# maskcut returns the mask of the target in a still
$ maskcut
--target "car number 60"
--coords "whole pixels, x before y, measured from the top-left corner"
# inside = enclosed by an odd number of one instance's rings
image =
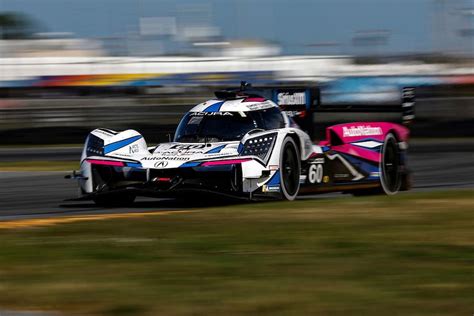
[[[314,164],[310,166],[308,173],[309,182],[312,183],[321,183],[323,176],[323,166],[320,164]]]

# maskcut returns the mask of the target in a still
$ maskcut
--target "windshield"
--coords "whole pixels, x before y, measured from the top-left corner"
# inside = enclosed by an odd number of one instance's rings
[[[243,113],[239,112],[190,112],[183,118],[178,127],[175,138],[175,142],[207,142],[228,141],[239,140],[248,132],[254,129],[264,129],[262,121],[250,112]]]

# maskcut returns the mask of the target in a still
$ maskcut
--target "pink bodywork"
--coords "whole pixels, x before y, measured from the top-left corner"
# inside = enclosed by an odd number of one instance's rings
[[[379,152],[355,145],[350,144],[363,141],[376,141],[383,143],[386,136],[391,131],[399,141],[408,142],[409,136],[409,129],[399,124],[383,122],[357,122],[355,123],[347,123],[335,125],[327,128],[326,131],[326,140],[319,143],[320,146],[330,146],[332,150],[351,155],[360,157],[373,162],[379,162],[381,158],[381,154]],[[334,145],[330,144],[330,136],[332,130],[344,143],[340,145]]]

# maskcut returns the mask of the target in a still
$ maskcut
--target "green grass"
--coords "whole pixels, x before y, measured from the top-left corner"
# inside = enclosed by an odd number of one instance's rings
[[[83,315],[367,315],[472,315],[474,308],[474,203],[472,190],[438,193],[412,193],[391,197],[344,198],[238,205],[223,208],[203,209],[193,213],[71,223],[48,227],[0,231],[0,309],[52,310]]]
[[[68,171],[75,170],[79,169],[79,161],[54,161],[56,162],[48,161],[19,161],[17,162],[0,162],[0,171]]]

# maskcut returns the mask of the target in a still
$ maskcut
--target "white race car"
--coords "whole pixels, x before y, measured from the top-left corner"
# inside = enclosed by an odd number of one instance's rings
[[[180,197],[190,193],[212,193],[239,198],[252,199],[268,198],[293,200],[300,194],[334,191],[352,192],[356,194],[379,193],[394,194],[400,190],[408,188],[408,173],[405,156],[409,131],[400,124],[381,122],[360,122],[335,125],[327,128],[326,140],[314,144],[308,132],[312,127],[314,96],[308,96],[315,89],[271,89],[270,98],[263,97],[264,93],[252,92],[243,85],[240,89],[217,91],[215,99],[199,104],[185,114],[178,126],[173,141],[149,147],[141,134],[135,130],[115,131],[102,128],[96,129],[88,135],[82,154],[80,172],[74,172],[72,177],[78,180],[81,194],[80,199],[90,199],[103,206],[113,206],[129,204],[138,196],[169,197]],[[400,108],[412,105],[414,100],[405,98]]]

